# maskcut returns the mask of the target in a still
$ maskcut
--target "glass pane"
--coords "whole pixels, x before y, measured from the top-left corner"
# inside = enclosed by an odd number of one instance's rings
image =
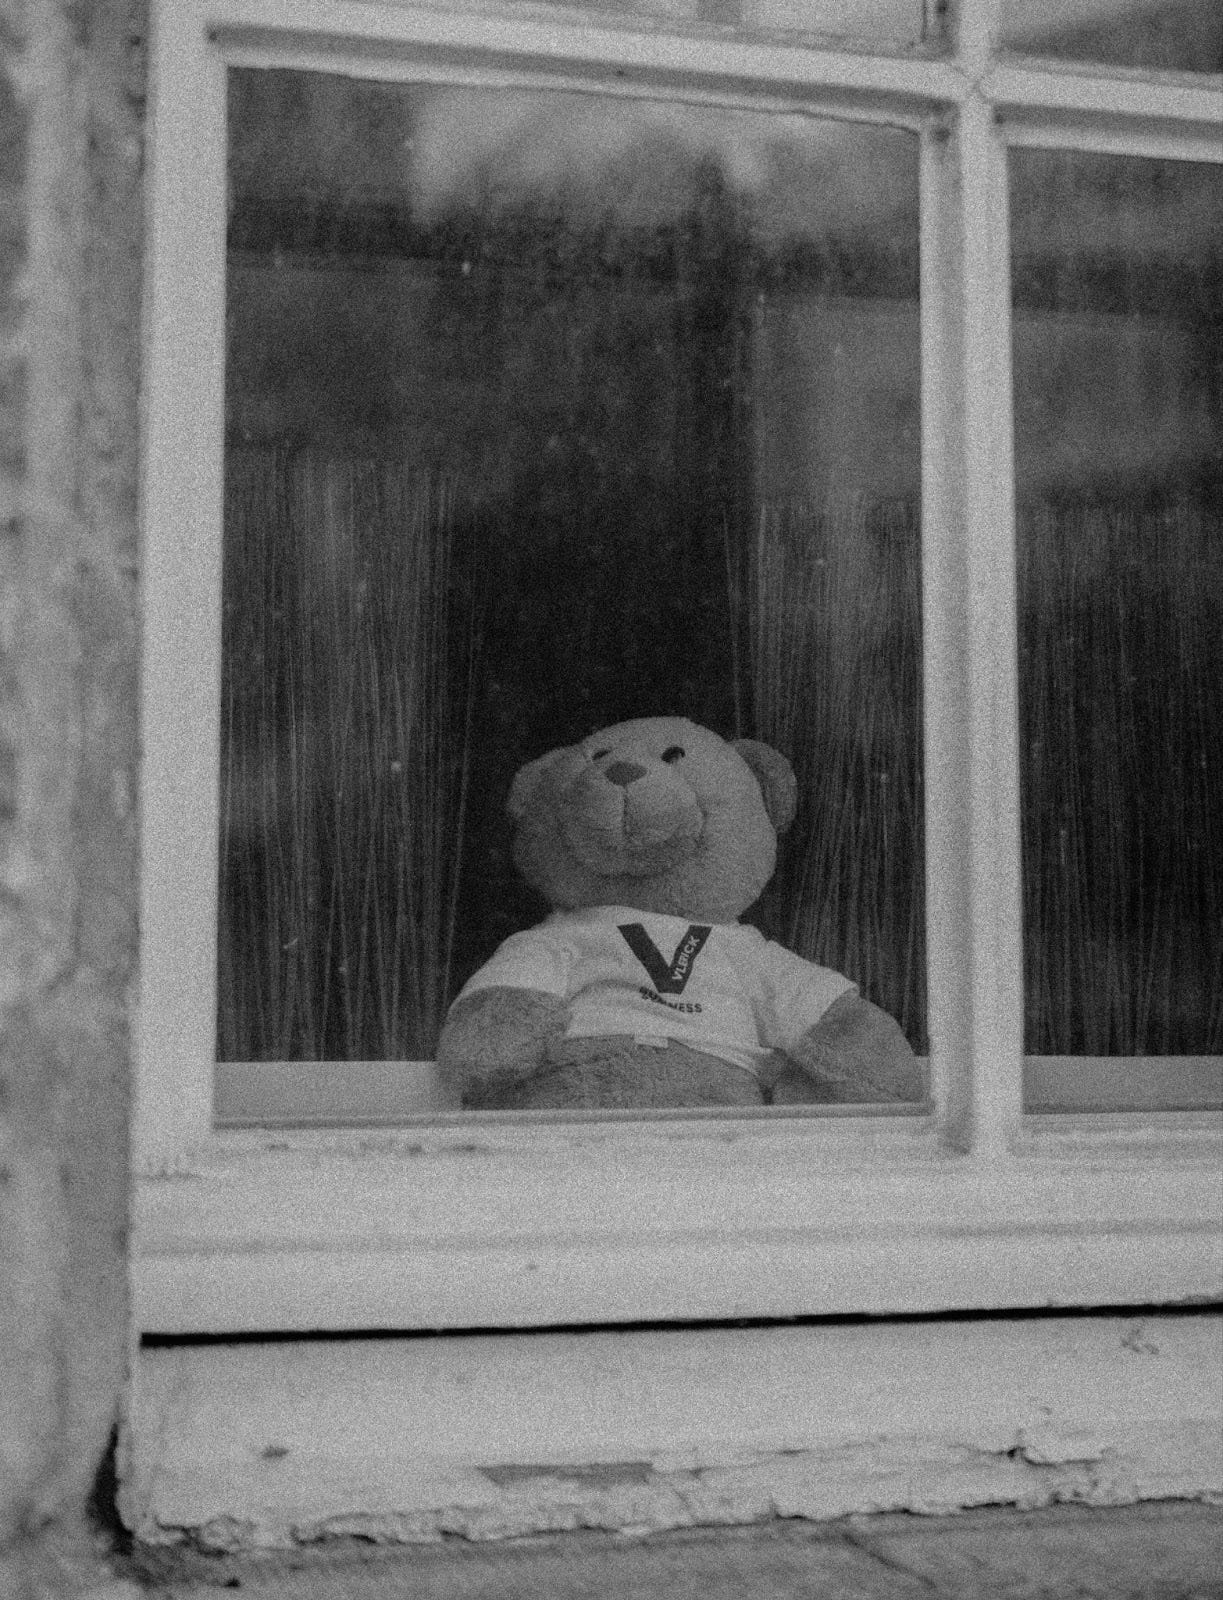
[[[732,14],[721,20],[739,20],[744,27],[789,31],[875,45],[939,48],[945,43],[946,5],[943,0],[732,0]]]
[[[1027,1050],[1037,1056],[1201,1058],[1223,1051],[1223,168],[1079,153],[1017,151],[1012,154],[1023,813]],[[1149,1077],[1151,1103],[1184,1104],[1216,1097],[1217,1062],[1114,1063],[1113,1104],[1131,1103]]]
[[[1056,59],[1135,67],[1215,73],[1223,72],[1223,9],[1217,0],[1011,0],[1001,6],[1001,43],[1004,48]]]
[[[735,26],[747,30],[779,30],[811,36],[890,48],[940,47],[945,40],[946,0],[555,0],[559,5],[605,13],[629,13],[676,22],[698,22]]]
[[[223,1061],[428,1059],[451,996],[506,935],[537,922],[545,908],[513,871],[504,798],[522,763],[623,718],[668,712],[775,744],[795,763],[802,803],[774,882],[752,916],[786,945],[855,979],[925,1045],[919,705],[917,151],[910,133],[785,115],[737,113],[589,95],[372,84],[304,73],[231,72],[219,1049]]]

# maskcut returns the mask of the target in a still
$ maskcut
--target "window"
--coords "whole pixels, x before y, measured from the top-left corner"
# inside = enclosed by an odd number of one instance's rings
[[[1001,36],[1003,47],[1054,59],[1217,73],[1223,69],[1223,29],[1211,0],[1113,0],[1018,0],[1006,9]]]
[[[1169,283],[1147,247],[1162,218],[1193,210],[1223,160],[1214,84],[993,57],[989,6],[964,4],[954,38],[884,34],[878,51],[785,31],[789,18],[654,18],[317,3],[293,18],[267,0],[162,5],[155,42],[145,466],[145,745],[137,1313],[149,1331],[453,1328],[1180,1300],[1216,1292],[1218,968],[1197,949],[1217,905],[1207,887],[1175,935],[1194,966],[1184,1027],[1094,1035],[1104,1011],[1066,963],[1039,964],[1073,925],[1080,963],[1130,960],[1136,911],[1111,955],[1095,953],[1109,922],[1049,900],[1097,884],[1088,838],[1076,875],[1045,871],[1065,804],[1093,774],[1034,727],[1081,705],[1086,661],[1113,680],[1114,753],[1184,683],[1213,694],[1212,619],[1196,575],[1209,572],[1218,513],[1217,308],[1218,232],[1195,234]],[[483,582],[496,561],[530,561],[513,500],[531,504],[541,540],[597,588],[610,572],[632,607],[638,561],[723,563],[697,603],[717,621],[641,667],[648,677],[689,669],[696,689],[763,716],[751,672],[779,637],[765,579],[806,613],[801,581],[873,592],[856,642],[881,654],[893,741],[864,766],[901,828],[899,939],[866,948],[899,979],[914,1043],[929,1050],[931,1106],[919,1115],[593,1117],[441,1115],[394,1057],[426,1046],[440,1002],[447,908],[464,889],[461,864],[442,862],[426,959],[393,962],[396,977],[428,980],[412,1041],[384,1029],[400,1002],[358,984],[308,1047],[265,843],[336,827],[299,780],[306,739],[323,743],[312,785],[324,787],[337,703],[364,717],[383,704],[349,642],[441,586],[406,571],[380,587],[365,574],[382,529],[423,529],[394,559],[441,562],[449,605],[411,629],[446,628],[449,674],[423,701],[452,733],[480,710],[502,751],[517,742],[525,701]],[[1176,776],[1191,818],[1169,850],[1182,879],[1217,845],[1217,742]],[[611,128],[631,131],[610,214],[584,215],[571,149],[605,150]],[[1126,464],[1150,489],[1140,509],[1103,472],[1099,433],[1143,417],[1150,435]],[[437,137],[458,177],[403,212],[403,150]],[[607,512],[619,498],[696,511],[674,549]],[[467,381],[494,349],[517,400],[501,440]],[[577,504],[561,487],[603,450],[582,547],[563,546]],[[431,793],[449,808],[472,781],[453,735]],[[1140,645],[1158,666],[1140,712],[1117,663]],[[1143,1056],[1141,1093],[1133,1075],[1064,1065],[1075,1054]],[[309,643],[309,675],[250,670],[295,640]],[[1133,600],[1106,648],[1099,572]],[[670,210],[636,213],[644,165],[680,198]],[[1109,360],[1143,373],[1141,411],[1114,400]],[[1056,467],[1074,421],[1092,440],[1086,477]],[[395,772],[376,727],[363,734],[370,792]],[[1198,453],[1168,476],[1158,442],[1176,432]],[[300,721],[259,700],[267,685],[305,695]],[[1171,1098],[1149,1059],[1164,1050],[1181,1063]],[[1068,1033],[1046,1020],[1054,987],[1070,1001]],[[277,605],[302,617],[298,632],[265,629]],[[1075,217],[1045,226],[1052,183]],[[799,709],[784,724],[801,744],[818,726]],[[607,344],[634,352],[604,385]],[[701,339],[675,337],[693,306],[705,321]],[[563,258],[560,300],[535,289]],[[644,414],[686,443],[661,450]],[[278,812],[274,834],[253,825],[261,805]]]
[[[1015,369],[1021,783],[1024,882],[1026,1095],[1036,1105],[1058,1054],[1077,1059],[1079,1074],[1106,1073],[1114,1104],[1210,1104],[1223,1042],[1220,1002],[1223,748],[1216,734],[1223,669],[1223,544],[1218,537],[1223,476],[1223,427],[1217,379],[1223,347],[1223,166],[1090,152],[1024,149],[1010,155]]]
[[[905,127],[584,93],[368,82],[331,75],[230,69],[225,522],[223,558],[218,1050],[220,1061],[429,1061],[448,1002],[505,936],[542,915],[508,859],[504,794],[524,761],[631,717],[664,711],[781,748],[796,766],[804,801],[758,918],[773,937],[856,980],[925,1050],[920,701],[918,135]]]

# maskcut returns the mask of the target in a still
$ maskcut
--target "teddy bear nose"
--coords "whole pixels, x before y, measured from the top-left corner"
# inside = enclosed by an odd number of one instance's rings
[[[625,788],[644,775],[647,769],[634,763],[625,761],[616,761],[604,769],[604,775],[612,784]]]

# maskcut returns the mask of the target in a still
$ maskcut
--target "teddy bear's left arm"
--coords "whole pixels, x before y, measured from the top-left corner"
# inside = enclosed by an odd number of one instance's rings
[[[925,1093],[922,1070],[900,1026],[891,1015],[861,996],[855,987],[838,996],[819,1019],[786,1049],[772,1087],[773,1104],[809,1102],[814,1099],[836,1102],[920,1101]]]
[[[923,1073],[899,1025],[890,1014],[863,997],[844,976],[812,962],[776,942],[766,942],[758,950],[758,969],[763,999],[760,1015],[763,1042],[770,1044],[775,1052],[769,1074],[772,1103],[899,1101],[924,1099]]]

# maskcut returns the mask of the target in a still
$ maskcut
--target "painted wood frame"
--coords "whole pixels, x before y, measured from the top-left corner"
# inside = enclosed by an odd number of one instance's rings
[[[824,1520],[864,1511],[934,1513],[976,1505],[1104,1505],[1218,1495],[1223,1486],[1223,1323],[1207,1315],[1175,1314],[803,1326],[320,1340],[159,1347],[144,1351],[134,1446],[121,1504],[137,1538],[156,1544],[190,1539],[215,1552],[356,1537],[367,1542],[485,1541],[575,1527],[615,1529],[634,1537],[669,1528],[789,1519]]]
[[[165,1333],[553,1326],[1035,1306],[1202,1302],[1223,1290],[1223,1148],[1219,1118],[1205,1114],[1023,1117],[1013,473],[1006,153],[1011,142],[1223,161],[1218,80],[995,60],[990,49],[992,3],[965,4],[956,52],[945,58],[879,54],[538,7],[432,7],[387,0],[165,0],[154,8],[143,450],[144,600],[141,940],[134,1285],[138,1328]],[[887,121],[915,129],[922,140],[923,585],[931,1107],[920,1115],[441,1116],[389,1131],[230,1130],[214,1126],[215,902],[217,876],[225,193],[225,68],[229,64],[292,66],[406,80],[556,86]]]

